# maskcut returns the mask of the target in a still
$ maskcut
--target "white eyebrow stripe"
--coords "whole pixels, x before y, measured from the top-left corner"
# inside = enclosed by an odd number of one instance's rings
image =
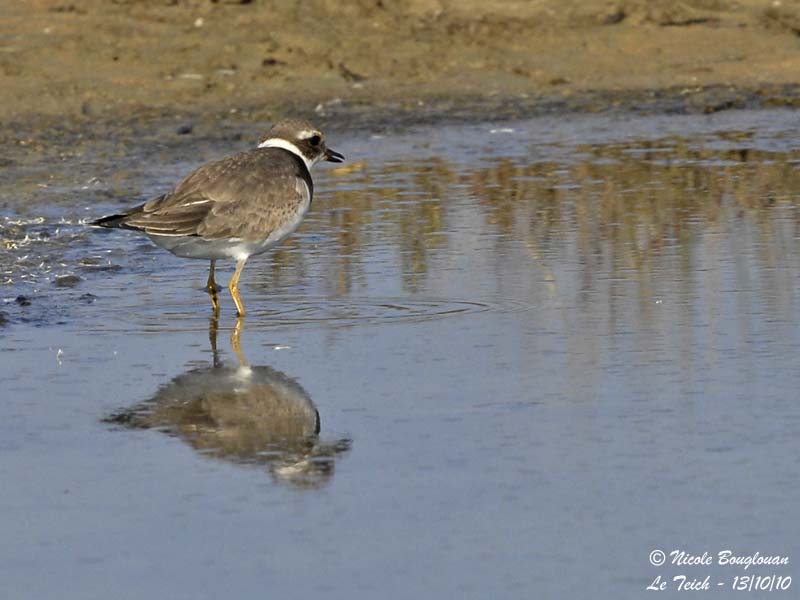
[[[280,138],[270,138],[258,145],[258,148],[281,148],[290,152],[296,155],[305,163],[306,167],[310,170],[314,163],[314,162],[308,160],[295,144]]]
[[[298,133],[298,138],[301,139],[308,139],[315,136],[319,136],[320,135],[318,131],[310,130],[303,130]]]

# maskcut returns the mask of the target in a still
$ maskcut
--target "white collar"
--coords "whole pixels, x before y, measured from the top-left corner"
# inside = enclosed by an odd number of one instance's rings
[[[309,171],[310,172],[311,168],[317,161],[311,161],[304,155],[296,145],[286,140],[279,138],[270,138],[258,145],[258,148],[267,148],[272,147],[277,148],[281,148],[290,152],[299,157],[304,163]]]

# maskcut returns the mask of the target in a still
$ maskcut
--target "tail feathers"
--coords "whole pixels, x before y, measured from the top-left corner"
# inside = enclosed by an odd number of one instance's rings
[[[128,215],[126,214],[117,214],[103,217],[89,223],[90,225],[108,228],[126,228],[125,221]]]
[[[125,213],[106,216],[89,223],[89,225],[107,228],[120,228],[137,230],[141,228],[130,225],[127,221],[131,217],[140,214],[143,210],[145,205],[143,204],[132,209]]]

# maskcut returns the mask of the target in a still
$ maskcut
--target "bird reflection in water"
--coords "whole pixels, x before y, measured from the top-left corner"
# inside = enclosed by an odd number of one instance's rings
[[[214,365],[193,369],[176,377],[160,388],[154,397],[106,418],[107,422],[135,429],[155,429],[180,438],[203,455],[232,462],[266,467],[275,480],[298,487],[317,488],[326,484],[333,475],[336,456],[350,449],[351,441],[346,439],[329,442],[321,441],[319,414],[309,395],[298,383],[281,372],[266,366],[250,366],[242,353],[240,339],[244,321],[239,317],[231,335],[231,346],[239,366],[229,368],[220,361],[217,346],[218,321],[215,314],[210,320],[209,333]]]

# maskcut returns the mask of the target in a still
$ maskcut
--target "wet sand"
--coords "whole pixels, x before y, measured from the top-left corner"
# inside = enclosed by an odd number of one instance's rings
[[[164,0],[38,0],[3,4],[0,9],[3,31],[0,41],[0,122],[29,127],[40,134],[58,124],[82,127],[148,117],[269,120],[289,112],[324,117],[333,114],[437,117],[462,112],[488,117],[529,115],[539,109],[603,110],[620,106],[652,108],[661,111],[717,111],[729,108],[795,104],[800,96],[795,83],[800,67],[800,7],[759,0],[732,3],[715,0],[544,1],[367,0],[345,3],[323,0],[305,2]]]

